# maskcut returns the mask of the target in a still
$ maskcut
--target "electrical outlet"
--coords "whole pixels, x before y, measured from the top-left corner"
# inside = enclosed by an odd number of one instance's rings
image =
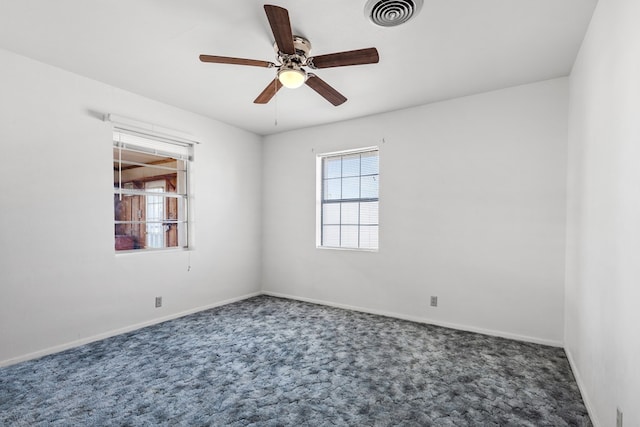
[[[436,296],[431,296],[430,299],[430,305],[433,307],[437,307],[438,303],[438,297]]]
[[[623,427],[623,414],[620,408],[616,408],[616,427]]]
[[[155,307],[158,308],[162,306],[162,297],[160,296],[156,297],[155,298]]]

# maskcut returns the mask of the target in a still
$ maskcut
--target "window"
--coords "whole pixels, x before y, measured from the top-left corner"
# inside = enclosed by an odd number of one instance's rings
[[[192,149],[191,144],[172,142],[167,142],[116,130],[113,139],[114,196],[115,251],[130,250],[176,248],[186,248],[188,244],[188,170]]]
[[[318,238],[320,247],[370,249],[378,249],[379,165],[378,148],[370,148],[362,150],[322,155],[318,157],[320,173],[319,193],[320,193]]]

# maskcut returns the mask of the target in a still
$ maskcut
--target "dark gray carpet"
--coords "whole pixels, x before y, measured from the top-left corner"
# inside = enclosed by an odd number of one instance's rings
[[[129,333],[50,356],[0,369],[0,426],[104,426],[111,425],[320,426],[326,425],[373,426],[469,426],[591,426],[590,422],[563,350],[554,348],[276,298],[261,296]]]

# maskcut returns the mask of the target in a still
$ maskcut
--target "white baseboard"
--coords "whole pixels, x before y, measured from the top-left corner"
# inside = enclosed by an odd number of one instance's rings
[[[8,366],[25,361],[35,359],[69,349],[129,332],[192,314],[202,311],[236,302],[256,296],[261,295],[261,292],[256,292],[247,294],[207,305],[172,314],[140,323],[109,331],[95,335],[48,348],[9,359],[0,361],[0,367]]]
[[[252,293],[187,310],[133,325],[62,344],[13,358],[0,361],[0,367],[8,366],[25,361],[35,359],[62,351],[136,330],[213,308],[222,306],[260,295],[264,295],[306,302],[367,313],[427,324],[431,324],[448,328],[478,333],[557,347],[563,347],[563,343],[555,341],[479,328],[445,322],[436,321],[431,319],[349,305],[322,300],[268,291]],[[565,352],[586,408],[594,426],[600,427],[601,425],[594,411],[579,370],[578,370],[570,350],[565,348]]]
[[[203,306],[172,314],[162,317],[84,338],[5,360],[0,361],[0,367],[7,366],[25,361],[34,359],[125,333],[209,309],[229,304],[263,294],[276,297],[301,301],[378,315],[416,322],[435,325],[449,328],[522,341],[557,347],[562,347],[564,343],[521,335],[451,323],[420,317],[350,305],[280,293],[265,291],[248,294]],[[579,381],[577,381],[586,404],[587,401]],[[572,368],[577,379],[576,370],[572,364]],[[590,416],[592,412],[587,405]]]
[[[582,397],[584,403],[590,418],[594,427],[599,427],[602,425],[597,418],[592,404],[586,391],[586,388],[583,381],[579,370],[578,370],[571,352],[568,348],[565,348],[565,352],[575,379]]]
[[[522,335],[464,325],[439,321],[423,317],[412,316],[393,312],[343,304],[322,300],[268,291],[262,291],[262,294],[271,296],[323,305],[389,317],[420,323],[446,327],[452,329],[478,333],[493,336],[556,347],[563,347],[563,343],[558,341],[544,339]]]

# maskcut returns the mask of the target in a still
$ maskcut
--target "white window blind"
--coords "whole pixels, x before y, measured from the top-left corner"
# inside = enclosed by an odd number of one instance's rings
[[[192,149],[192,145],[184,143],[164,141],[159,137],[154,138],[137,135],[132,131],[127,131],[115,129],[113,135],[114,145],[130,150],[150,153],[168,157],[172,157],[183,160],[189,160]]]

